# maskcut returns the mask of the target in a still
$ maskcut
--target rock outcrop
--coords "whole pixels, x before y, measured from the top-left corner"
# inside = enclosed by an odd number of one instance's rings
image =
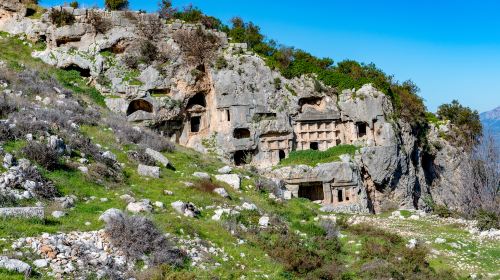
[[[462,152],[439,137],[438,128],[431,127],[429,139],[440,147],[431,153],[420,148],[410,125],[394,117],[394,110],[389,98],[370,84],[360,88],[341,91],[323,85],[313,76],[288,79],[268,67],[262,58],[247,50],[246,44],[229,44],[226,34],[197,25],[177,21],[167,24],[154,15],[130,12],[77,9],[57,6],[75,17],[74,24],[58,27],[50,22],[49,11],[38,20],[27,18],[16,5],[17,1],[0,4],[0,10],[8,16],[0,17],[0,30],[15,34],[24,34],[33,41],[44,40],[48,46],[45,50],[34,52],[34,56],[53,66],[77,71],[107,96],[106,103],[111,110],[122,113],[124,118],[153,128],[163,135],[180,144],[200,151],[217,154],[229,164],[238,166],[252,165],[268,176],[281,180],[285,185],[284,198],[305,197],[325,204],[324,211],[379,212],[389,207],[426,209],[431,200],[460,210],[464,202],[458,194],[465,188],[460,176]],[[293,151],[314,149],[322,151],[345,144],[361,147],[355,156],[342,161],[312,166],[302,165],[275,169],[276,165]],[[211,37],[216,43],[213,50],[206,48],[204,52],[214,51],[213,57],[193,63],[193,55],[183,43],[192,35]],[[137,51],[146,41],[155,46],[155,57],[148,62],[133,60],[138,56]],[[105,19],[108,23],[105,30],[98,29],[93,23],[95,18]],[[150,155],[166,167],[169,160],[150,150]],[[237,181],[224,179],[233,175],[216,175],[237,189]],[[157,172],[147,172],[143,165],[144,175],[157,177]],[[210,179],[208,174],[197,173],[199,178]]]

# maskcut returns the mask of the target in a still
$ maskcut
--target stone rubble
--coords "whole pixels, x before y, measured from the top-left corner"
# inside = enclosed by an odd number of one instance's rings
[[[103,229],[98,231],[61,233],[51,235],[45,233],[38,237],[34,237],[20,238],[13,243],[12,248],[19,250],[25,248],[30,250],[42,257],[34,262],[35,266],[40,269],[48,269],[47,275],[61,279],[62,278],[85,279],[92,271],[102,278],[111,268],[123,275],[128,271],[132,271],[133,265],[126,262],[126,258],[122,252],[112,247],[107,238]]]

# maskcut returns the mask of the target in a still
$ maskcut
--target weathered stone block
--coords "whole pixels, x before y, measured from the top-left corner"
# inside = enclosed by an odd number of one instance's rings
[[[0,208],[0,217],[10,217],[29,218],[38,218],[43,219],[44,217],[44,208],[42,207],[15,207],[11,208]]]

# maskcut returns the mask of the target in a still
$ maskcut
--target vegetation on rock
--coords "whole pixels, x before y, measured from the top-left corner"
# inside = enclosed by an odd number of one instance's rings
[[[281,160],[280,165],[282,166],[304,164],[314,166],[320,163],[326,163],[340,160],[340,156],[344,154],[348,155],[353,156],[358,149],[358,147],[351,145],[340,145],[331,148],[325,151],[314,150],[310,150],[292,151],[287,158]]]

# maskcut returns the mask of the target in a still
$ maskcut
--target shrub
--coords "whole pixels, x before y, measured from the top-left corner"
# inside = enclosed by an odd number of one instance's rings
[[[129,5],[129,1],[127,0],[105,0],[105,5],[106,9],[111,10],[123,10],[127,9]]]
[[[457,100],[453,100],[450,104],[444,104],[438,107],[437,114],[441,120],[449,120],[455,127],[454,132],[456,135],[455,142],[459,144],[464,144],[469,147],[476,143],[481,135],[483,130],[481,122],[479,116],[478,112],[467,107],[462,106]]]
[[[148,147],[154,150],[161,152],[173,152],[175,149],[175,145],[171,142],[162,136],[154,132],[148,130],[144,130],[143,133],[142,137],[138,144],[144,147]]]
[[[155,61],[158,55],[158,49],[155,44],[148,40],[145,40],[141,42],[139,52],[140,50],[141,61],[146,64],[150,64],[154,61]]]
[[[220,188],[220,186],[208,180],[201,180],[197,182],[196,182],[194,186],[197,189],[203,192],[205,192],[212,193],[214,189],[219,188]]]
[[[185,56],[188,63],[194,66],[197,66],[209,63],[214,57],[218,48],[220,47],[220,42],[219,38],[211,33],[205,31],[199,28],[195,30],[189,30],[183,29],[176,31],[173,37],[174,39],[179,45]]]
[[[115,134],[121,142],[126,144],[129,143],[137,144],[143,147],[148,147],[154,150],[162,152],[166,151],[171,152],[175,150],[175,145],[162,136],[150,130],[145,128],[137,129],[133,127],[127,122],[121,118],[116,116],[117,115],[112,115],[104,120],[106,124],[114,130]]]
[[[328,238],[334,238],[338,236],[340,232],[340,230],[336,223],[329,219],[325,220],[322,220],[320,224],[323,229],[325,232],[325,236]]]
[[[53,170],[57,169],[60,165],[59,160],[59,156],[56,150],[49,147],[45,144],[35,141],[30,141],[22,150],[23,154],[29,159],[37,163],[43,167],[48,170]]]
[[[163,24],[160,18],[153,16],[147,15],[149,16],[145,16],[141,17],[139,21],[137,26],[140,36],[147,40],[147,41],[151,41],[155,42],[159,39],[161,38],[158,36],[162,33],[158,31],[163,28]]]
[[[228,66],[228,62],[227,61],[223,56],[219,56],[216,61],[215,65],[216,69],[220,70],[226,68]]]
[[[487,211],[483,209],[480,209],[475,216],[475,218],[477,221],[477,226],[481,231],[492,229],[500,229],[500,217],[496,213]]]
[[[92,9],[91,11],[90,9],[87,19],[87,23],[91,25],[93,29],[96,34],[104,34],[111,29],[111,22],[105,18],[97,11]]]
[[[77,1],[73,1],[68,5],[71,7],[75,9],[79,8],[79,3]]]
[[[134,161],[141,163],[145,165],[151,166],[155,166],[156,164],[156,160],[146,153],[144,149],[139,149],[135,151],[129,151],[127,154],[128,158]]]
[[[35,166],[30,166],[23,170],[25,179],[30,181],[37,182],[36,186],[33,191],[38,198],[47,199],[51,199],[60,195],[59,192],[52,182],[48,180],[43,177]]]
[[[123,60],[122,60],[126,66],[132,69],[137,69],[139,65],[139,61],[138,56],[131,54],[126,54],[123,58]]]
[[[140,280],[195,280],[196,276],[194,273],[185,271],[178,271],[172,268],[172,266],[163,264],[159,266],[153,267],[142,271],[134,276],[135,279]],[[214,280],[219,278],[213,278]]]
[[[18,203],[15,197],[10,195],[8,195],[0,194],[0,207],[14,207],[18,205]]]
[[[60,9],[52,8],[49,13],[49,17],[52,23],[59,27],[67,25],[72,25],[75,21],[75,17],[70,13],[64,9]]]
[[[88,169],[88,174],[91,179],[95,180],[96,183],[103,184],[105,180],[109,182],[119,183],[123,181],[123,174],[121,170],[117,167],[101,162],[97,162],[90,165]]]
[[[281,79],[277,77],[277,78],[274,79],[274,87],[276,90],[280,90],[282,87],[282,83]]]
[[[17,110],[18,108],[17,104],[15,103],[13,99],[12,99],[4,93],[1,93],[0,96],[0,118],[2,118],[6,117],[11,113]]]
[[[278,236],[276,241],[268,245],[268,254],[273,258],[282,262],[286,270],[300,275],[304,275],[321,267],[323,263],[322,259],[313,250],[309,249],[302,245],[300,239],[294,234],[290,233],[286,233]]]
[[[448,218],[454,216],[454,214],[448,207],[444,205],[436,204],[433,208],[433,213],[443,218]]]
[[[158,12],[161,18],[166,19],[172,19],[176,12],[177,14],[177,9],[173,8],[171,0],[161,0],[159,4],[159,10]]]
[[[10,129],[9,124],[8,124],[4,122],[0,122],[0,140],[1,142],[6,141],[10,141],[15,140],[15,136],[12,130]]]
[[[175,266],[182,266],[186,257],[185,253],[175,248],[157,228],[150,219],[140,216],[124,216],[112,218],[106,225],[105,230],[109,237],[112,245],[117,247],[123,251],[127,257],[136,260],[140,259],[143,255],[150,255],[151,259],[153,265],[167,264]]]

